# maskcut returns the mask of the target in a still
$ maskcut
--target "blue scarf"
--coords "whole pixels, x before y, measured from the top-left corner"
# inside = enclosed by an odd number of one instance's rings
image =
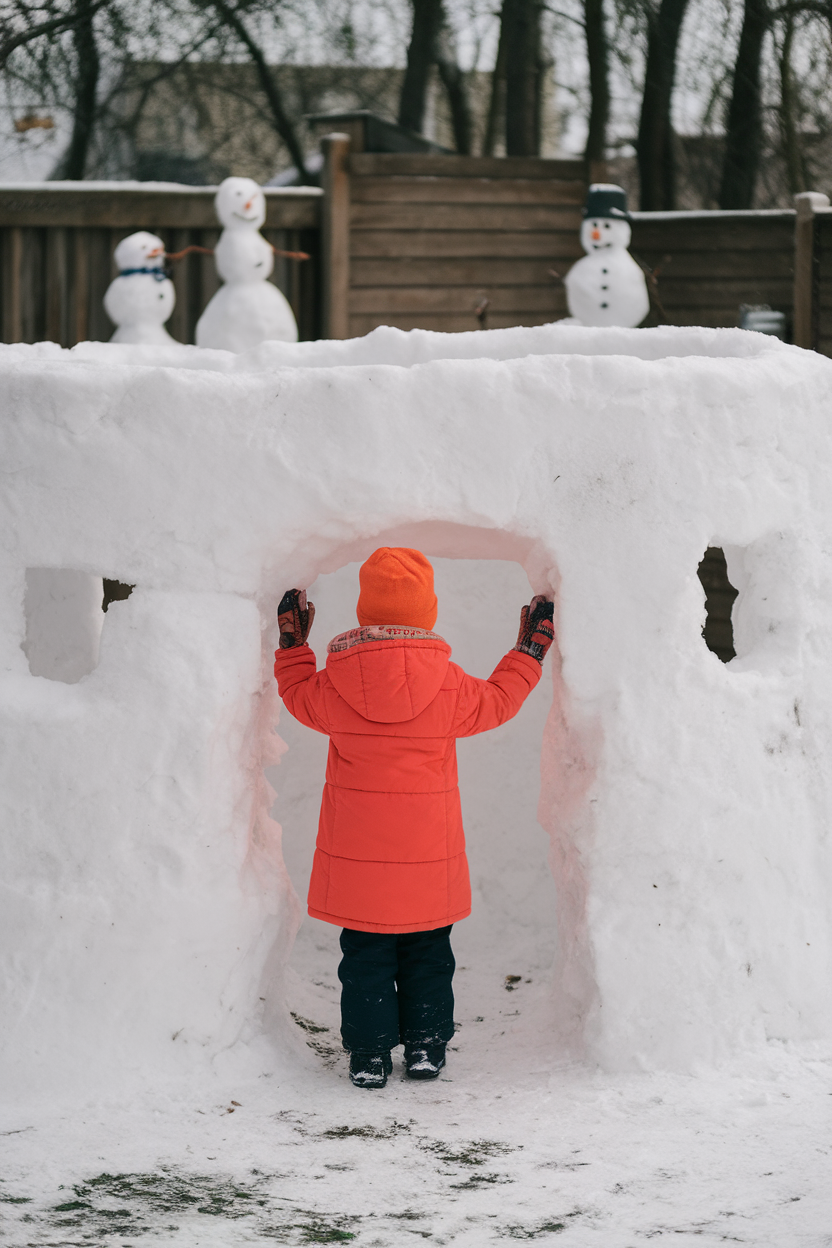
[[[154,267],[142,267],[138,268],[133,268],[120,271],[120,276],[127,276],[135,274],[150,274],[158,281],[167,280],[167,274],[164,268]]]

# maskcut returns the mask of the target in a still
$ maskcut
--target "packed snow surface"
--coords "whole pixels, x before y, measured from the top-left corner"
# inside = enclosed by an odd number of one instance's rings
[[[630,1248],[647,1235],[685,1243],[822,1244],[830,1117],[830,813],[832,592],[829,422],[832,363],[742,330],[603,330],[550,326],[450,336],[382,330],[350,343],[267,343],[240,356],[185,347],[3,346],[0,760],[3,810],[0,1011],[8,1243],[124,1243],[140,1224],[169,1243],[315,1242],[404,1243],[413,1234],[470,1245],[520,1238]],[[441,631],[464,667],[484,676],[515,640],[519,607],[535,591],[556,590],[559,654],[518,719],[459,751],[475,913],[455,931],[460,1031],[446,1073],[426,1090],[395,1081],[374,1095],[350,1089],[337,1048],[336,929],[305,919],[293,949],[311,852],[325,741],[283,717],[271,675],[274,607],[285,587],[306,585],[320,608],[312,639],[321,659],[327,639],[353,623],[357,563],[380,544],[414,544],[436,559]],[[739,598],[734,609],[736,659],[724,666],[704,645],[698,564],[707,546],[722,545]],[[103,576],[136,587],[102,617],[97,601]]]

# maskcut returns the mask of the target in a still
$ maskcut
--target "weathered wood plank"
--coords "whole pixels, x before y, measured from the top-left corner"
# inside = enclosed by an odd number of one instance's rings
[[[582,207],[586,196],[586,182],[580,181],[529,179],[462,178],[447,177],[355,177],[352,181],[352,203],[416,203],[505,204],[512,205],[535,204]]]
[[[45,340],[46,319],[45,274],[46,230],[33,228],[23,228],[23,238],[21,272],[21,341],[31,343]]]
[[[115,231],[92,228],[89,232],[89,251],[90,255],[89,280],[89,336],[91,340],[106,341],[110,339],[115,328],[103,309],[103,297],[110,282],[117,272],[113,257],[114,248],[127,231],[121,230]]]
[[[67,232],[64,227],[46,231],[45,245],[44,320],[44,335],[47,340],[66,345],[65,336],[63,332],[63,310],[64,302],[67,297],[68,270],[67,259]]]
[[[547,258],[505,258],[489,256],[434,258],[410,257],[352,257],[352,286],[421,285],[440,283],[452,285],[479,283],[489,280],[497,284],[547,284],[551,282],[550,267],[564,276],[577,256],[560,260],[560,266]],[[753,253],[724,256],[718,253],[681,253],[660,264],[659,285],[680,280],[712,281],[760,279],[760,263]],[[792,274],[788,256],[778,253],[773,258],[765,280],[791,281]]]
[[[796,195],[796,220],[794,234],[793,336],[795,345],[809,349],[817,347],[819,326],[819,277],[818,266],[821,248],[814,210],[817,203],[821,201],[828,206],[829,198],[808,192]]]
[[[322,140],[324,163],[322,174],[324,197],[322,224],[323,323],[325,336],[334,340],[348,337],[348,317],[350,272],[351,189],[350,185],[349,160],[350,141],[348,137],[331,135]]]
[[[463,313],[476,308],[485,294],[489,300],[489,312],[540,312],[556,308],[562,301],[562,295],[553,282],[549,286],[487,287],[446,286],[397,288],[385,287],[353,288],[350,293],[349,315],[362,313],[379,314],[391,314],[435,312],[440,313]]]
[[[310,260],[299,265],[296,269],[300,303],[300,314],[297,319],[300,340],[315,340],[323,335],[321,287],[321,257],[320,248],[321,234],[319,230],[304,230],[297,232],[296,237],[298,249],[310,254]]]
[[[10,343],[21,342],[23,333],[22,314],[23,230],[19,227],[13,227],[2,231],[3,257],[2,273],[3,277],[2,294],[3,324],[2,328],[4,341]]]
[[[72,290],[73,300],[69,326],[68,346],[88,339],[90,286],[89,282],[90,254],[88,230],[75,229],[71,232],[73,237],[72,260]]]
[[[763,268],[759,253],[750,251],[678,251],[670,249],[663,254],[651,257],[660,271],[659,280],[682,278],[699,278],[703,280],[759,278],[762,272],[768,277],[792,280],[793,272],[793,254],[789,251],[775,251],[768,254]],[[649,264],[648,256],[633,247],[631,252]]]
[[[0,226],[99,226],[109,228],[124,228],[126,233],[139,229],[180,228],[213,228],[217,222],[213,204],[215,190],[148,190],[129,185],[78,189],[76,184],[70,189],[59,183],[43,183],[20,187],[0,188]],[[310,228],[319,225],[321,194],[316,188],[301,193],[270,190],[265,191],[267,208],[266,225],[271,228]]]
[[[431,258],[441,259],[449,257],[539,258],[543,260],[576,259],[583,255],[576,228],[569,228],[564,230],[534,231],[514,233],[455,230],[444,233],[430,230],[396,231],[352,231],[350,241],[352,258]]]
[[[544,259],[496,259],[489,256],[465,259],[382,259],[368,258],[354,259],[352,265],[352,287],[381,286],[482,285],[487,282],[496,285],[552,285],[553,280],[549,272],[550,265]],[[568,265],[562,265],[564,273]]]
[[[580,229],[581,213],[574,207],[531,205],[500,205],[468,204],[464,205],[354,204],[352,211],[352,231],[381,230],[405,231],[409,230],[460,231],[479,230],[523,232],[553,230],[573,230],[577,233]]]
[[[579,159],[543,159],[531,157],[476,157],[414,153],[379,154],[357,153],[350,157],[350,173],[355,176],[389,177],[394,176],[420,176],[482,178],[523,178],[558,179],[587,182],[585,163]]]
[[[693,308],[713,305],[738,308],[741,303],[768,303],[781,308],[792,306],[792,287],[790,279],[768,279],[762,276],[758,281],[723,279],[716,281],[677,281],[673,279],[660,277],[658,285],[660,297],[665,306],[687,306]]]
[[[199,283],[199,310],[194,321],[194,341],[197,321],[210,300],[219,288],[221,283],[213,256],[207,255],[197,257],[196,266]],[[202,245],[207,248],[215,249],[221,233],[218,229],[201,231]]]
[[[682,225],[673,222],[667,227],[661,223],[634,223],[631,249],[641,253],[646,252],[730,250],[736,249],[768,252],[780,250],[791,254],[793,246],[793,224],[763,218],[758,220],[750,219],[747,225],[742,227],[732,222],[726,223],[719,220],[710,223],[700,220]]]
[[[186,257],[173,265],[172,276],[176,299],[172,314],[166,325],[166,329],[175,340],[185,344],[194,342],[193,327],[189,324],[188,273],[190,257]],[[192,231],[184,229],[177,229],[170,232],[165,240],[166,250],[172,253],[178,253],[193,244]]]

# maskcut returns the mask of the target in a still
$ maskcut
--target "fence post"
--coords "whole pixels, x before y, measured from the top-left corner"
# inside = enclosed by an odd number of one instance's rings
[[[610,177],[608,162],[605,160],[587,161],[587,178],[588,184],[599,183],[607,183]]]
[[[816,349],[818,336],[819,259],[816,242],[815,213],[818,208],[829,207],[829,197],[824,194],[815,192],[804,192],[794,196],[796,209],[795,232],[793,339],[795,345],[809,349]]]
[[[23,333],[22,295],[23,233],[21,227],[13,226],[4,230],[2,235],[4,286],[2,294],[2,341],[9,343],[16,343],[22,341]]]
[[[350,194],[348,162],[350,146],[349,136],[335,132],[322,138],[323,165],[322,176],[323,199],[322,228],[323,329],[324,338],[341,339],[349,338]]]

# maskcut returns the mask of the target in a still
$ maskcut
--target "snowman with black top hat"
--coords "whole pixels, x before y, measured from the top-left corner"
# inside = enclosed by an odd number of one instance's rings
[[[580,236],[581,243],[587,254],[573,265],[564,279],[569,310],[572,316],[583,325],[605,327],[637,327],[649,312],[650,305],[644,274],[627,250],[631,239],[631,229],[625,191],[621,187],[610,184],[592,184],[589,188]]]

